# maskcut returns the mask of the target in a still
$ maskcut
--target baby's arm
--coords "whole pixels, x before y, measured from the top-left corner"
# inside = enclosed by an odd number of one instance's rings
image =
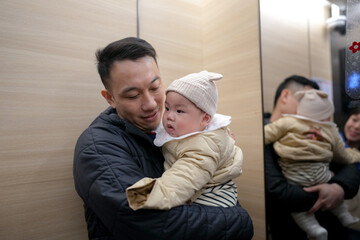
[[[360,162],[360,153],[357,149],[353,148],[346,148],[343,140],[338,132],[336,128],[335,128],[331,130],[334,137],[335,141],[334,139],[335,145],[334,143],[333,150],[334,156],[333,160],[339,163],[345,164],[349,164],[353,163]]]
[[[127,189],[126,192],[130,207],[135,210],[143,208],[144,209],[161,209],[166,210],[176,206],[185,204],[196,192],[204,187],[209,181],[217,169],[219,154],[219,147],[213,142],[196,135],[182,142],[178,149],[182,149],[181,152],[177,150],[176,155],[180,157],[178,159],[173,165],[173,166],[164,172],[161,178],[156,179],[144,178],[139,181]]]
[[[283,117],[274,122],[268,124],[264,126],[265,144],[267,144],[272,143],[276,141],[286,134],[287,130],[286,127],[286,123],[284,120],[285,118]]]

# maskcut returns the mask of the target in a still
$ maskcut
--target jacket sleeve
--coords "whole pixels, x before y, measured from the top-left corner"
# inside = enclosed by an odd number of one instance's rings
[[[333,131],[333,135],[335,136],[334,157],[333,161],[330,164],[330,169],[336,174],[328,183],[337,183],[343,188],[344,192],[344,198],[349,199],[353,198],[357,193],[359,189],[360,179],[360,172],[358,167],[358,163],[360,159],[360,155],[358,150],[354,149],[346,148],[344,142],[337,129]],[[353,164],[347,164],[351,162]]]
[[[265,184],[267,196],[270,202],[275,201],[289,211],[306,211],[310,209],[316,201],[318,197],[318,193],[310,193],[306,192],[299,186],[289,184],[284,177],[277,162],[277,156],[271,144],[265,146],[265,152],[264,156],[265,164]],[[359,188],[360,178],[360,173],[356,164],[343,165],[332,161],[330,165],[331,170],[335,172],[335,176],[328,183],[338,183],[343,189],[345,194],[344,198],[347,199],[353,198],[356,194]]]
[[[346,148],[343,140],[339,134],[338,133],[336,129],[333,130],[334,140],[334,146],[333,150],[334,154],[334,158],[333,161],[336,161],[340,163],[347,164],[352,163],[356,163],[360,162],[360,153],[357,149],[353,148]]]
[[[309,193],[304,191],[301,186],[293,185],[288,183],[281,171],[281,169],[277,162],[278,157],[273,148],[272,144],[270,144],[265,146],[264,152],[265,170],[265,185],[266,195],[270,203],[271,202],[275,202],[280,205],[289,212],[305,211],[309,210],[315,203],[318,197],[318,193]]]
[[[268,124],[264,126],[264,132],[265,140],[265,144],[268,144],[273,143],[282,137],[286,134],[288,130],[287,127],[287,123],[285,119],[288,119],[284,117],[283,117],[274,122]]]
[[[82,198],[87,206],[91,209],[104,225],[113,235],[115,239],[226,239],[246,239],[251,239],[253,235],[253,227],[251,219],[247,212],[239,205],[228,208],[220,208],[192,205],[178,207],[168,211],[152,210],[145,210],[133,211],[129,206],[126,197],[125,189],[146,175],[128,151],[128,146],[114,143],[115,141],[98,142],[95,144],[88,144],[79,139],[75,150],[74,161],[74,177],[76,190]],[[109,148],[117,151],[108,151]],[[87,134],[92,135],[89,131]]]
[[[360,179],[360,172],[357,163],[351,164],[341,164],[336,161],[332,161],[330,164],[330,168],[335,174],[335,176],[328,182],[331,183],[336,183],[340,185],[343,189],[345,194],[344,197],[346,199],[350,199],[354,197],[357,193],[359,189]]]

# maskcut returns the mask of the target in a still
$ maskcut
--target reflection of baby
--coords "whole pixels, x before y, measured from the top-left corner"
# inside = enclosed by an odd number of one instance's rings
[[[203,72],[190,74],[171,83],[166,92],[165,111],[162,124],[157,131],[155,145],[161,146],[165,159],[164,165],[166,170],[161,177],[156,179],[144,178],[130,187],[126,191],[130,207],[136,210],[141,208],[154,209],[167,209],[187,203],[203,204],[213,206],[229,207],[237,204],[237,188],[232,179],[239,176],[242,172],[242,165],[243,157],[241,149],[235,145],[235,141],[229,136],[227,127],[230,123],[230,117],[215,113],[217,106],[217,90],[214,81],[222,78],[221,74],[202,71]]]
[[[265,145],[274,141],[274,148],[279,157],[279,164],[285,177],[286,177],[289,183],[306,187],[328,182],[332,176],[329,166],[329,162],[333,159],[345,163],[352,163],[360,161],[360,153],[353,149],[346,149],[343,141],[334,123],[330,121],[331,117],[334,112],[334,108],[326,93],[316,90],[309,90],[307,91],[299,91],[295,95],[299,102],[298,104],[297,115],[286,115],[274,122],[265,126]],[[291,213],[295,221],[309,236],[318,239],[327,239],[327,230],[319,225],[314,215],[306,212]],[[344,226],[348,226],[359,221],[359,219],[351,215],[344,204],[330,211],[336,215]]]

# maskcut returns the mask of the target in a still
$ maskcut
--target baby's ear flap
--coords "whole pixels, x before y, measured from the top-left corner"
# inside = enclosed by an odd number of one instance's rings
[[[199,75],[202,75],[206,77],[207,79],[207,80],[211,81],[215,81],[219,80],[223,78],[223,75],[218,73],[213,72],[209,72],[205,70],[201,72],[200,71]]]
[[[327,98],[328,96],[328,94],[322,91],[316,90],[317,95],[321,97],[322,98]]]
[[[210,72],[209,71],[208,79],[212,81],[216,81],[222,79],[223,77],[223,75],[218,73]]]
[[[294,96],[297,100],[298,101],[299,101],[304,97],[305,93],[305,91],[299,91],[297,92],[296,92]]]

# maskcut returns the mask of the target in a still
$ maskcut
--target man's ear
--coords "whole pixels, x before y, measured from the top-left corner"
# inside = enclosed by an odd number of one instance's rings
[[[101,94],[110,105],[114,108],[115,108],[115,103],[113,98],[111,94],[108,90],[104,89],[102,91],[101,89]]]
[[[292,94],[290,90],[288,89],[283,89],[281,92],[279,99],[281,102],[286,103],[287,100],[290,95]]]
[[[209,124],[211,120],[211,116],[209,114],[205,113],[204,115],[201,123],[203,127],[205,127]]]

